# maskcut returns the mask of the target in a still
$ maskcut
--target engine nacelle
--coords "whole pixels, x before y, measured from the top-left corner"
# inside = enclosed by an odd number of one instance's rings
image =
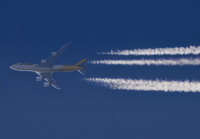
[[[58,55],[58,53],[56,52],[52,52],[53,57],[54,56]]]
[[[42,77],[38,76],[37,78],[36,76],[36,81],[42,81]]]
[[[47,82],[45,82],[43,83],[44,87],[48,87],[50,84]]]
[[[41,60],[41,63],[46,63],[48,61],[46,60]]]

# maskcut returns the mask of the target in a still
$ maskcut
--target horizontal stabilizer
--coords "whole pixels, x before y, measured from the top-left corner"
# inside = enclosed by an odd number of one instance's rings
[[[78,70],[82,75],[86,75],[86,69],[80,69],[82,70]]]

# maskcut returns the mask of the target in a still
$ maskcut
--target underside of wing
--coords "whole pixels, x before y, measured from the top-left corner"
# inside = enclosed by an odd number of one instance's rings
[[[41,64],[37,65],[40,67],[52,67],[52,66],[56,61],[60,55],[64,52],[66,48],[70,45],[71,41],[67,43],[56,52],[52,52],[52,55],[46,60],[41,60]]]
[[[62,89],[57,85],[56,81],[55,83],[51,84],[54,88],[58,89]]]
[[[59,89],[61,89],[57,84],[55,80],[52,76],[49,76],[44,79],[48,82],[50,83],[48,84],[51,84],[54,88]]]
[[[52,76],[52,73],[43,73],[45,72],[38,73],[37,71],[37,74],[41,76],[41,77],[47,81],[47,84],[44,83],[45,88],[46,87],[50,85],[51,85],[55,88],[57,89],[61,89],[57,84],[55,80]]]

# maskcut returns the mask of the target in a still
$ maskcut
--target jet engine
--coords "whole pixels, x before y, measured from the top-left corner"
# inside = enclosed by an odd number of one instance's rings
[[[47,82],[45,82],[43,83],[44,87],[48,87],[50,84]]]
[[[42,77],[38,76],[37,78],[36,76],[36,81],[42,81]]]
[[[55,56],[59,53],[56,52],[52,52],[52,55]]]
[[[41,63],[46,63],[48,61],[46,60],[41,60]]]

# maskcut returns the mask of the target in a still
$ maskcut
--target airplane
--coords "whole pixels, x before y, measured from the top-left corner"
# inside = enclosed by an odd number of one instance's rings
[[[47,87],[51,85],[55,88],[57,89],[61,89],[57,84],[53,77],[52,78],[52,73],[57,72],[65,72],[78,71],[83,75],[85,75],[85,71],[87,62],[87,59],[83,59],[74,65],[55,65],[55,63],[58,58],[65,50],[70,44],[72,42],[68,42],[56,52],[52,52],[51,56],[46,60],[41,60],[41,63],[39,64],[20,63],[15,64],[10,66],[11,69],[18,71],[25,71],[34,72],[38,74],[39,76],[36,77],[36,81],[42,81],[44,78],[45,82],[43,82],[43,87]]]

